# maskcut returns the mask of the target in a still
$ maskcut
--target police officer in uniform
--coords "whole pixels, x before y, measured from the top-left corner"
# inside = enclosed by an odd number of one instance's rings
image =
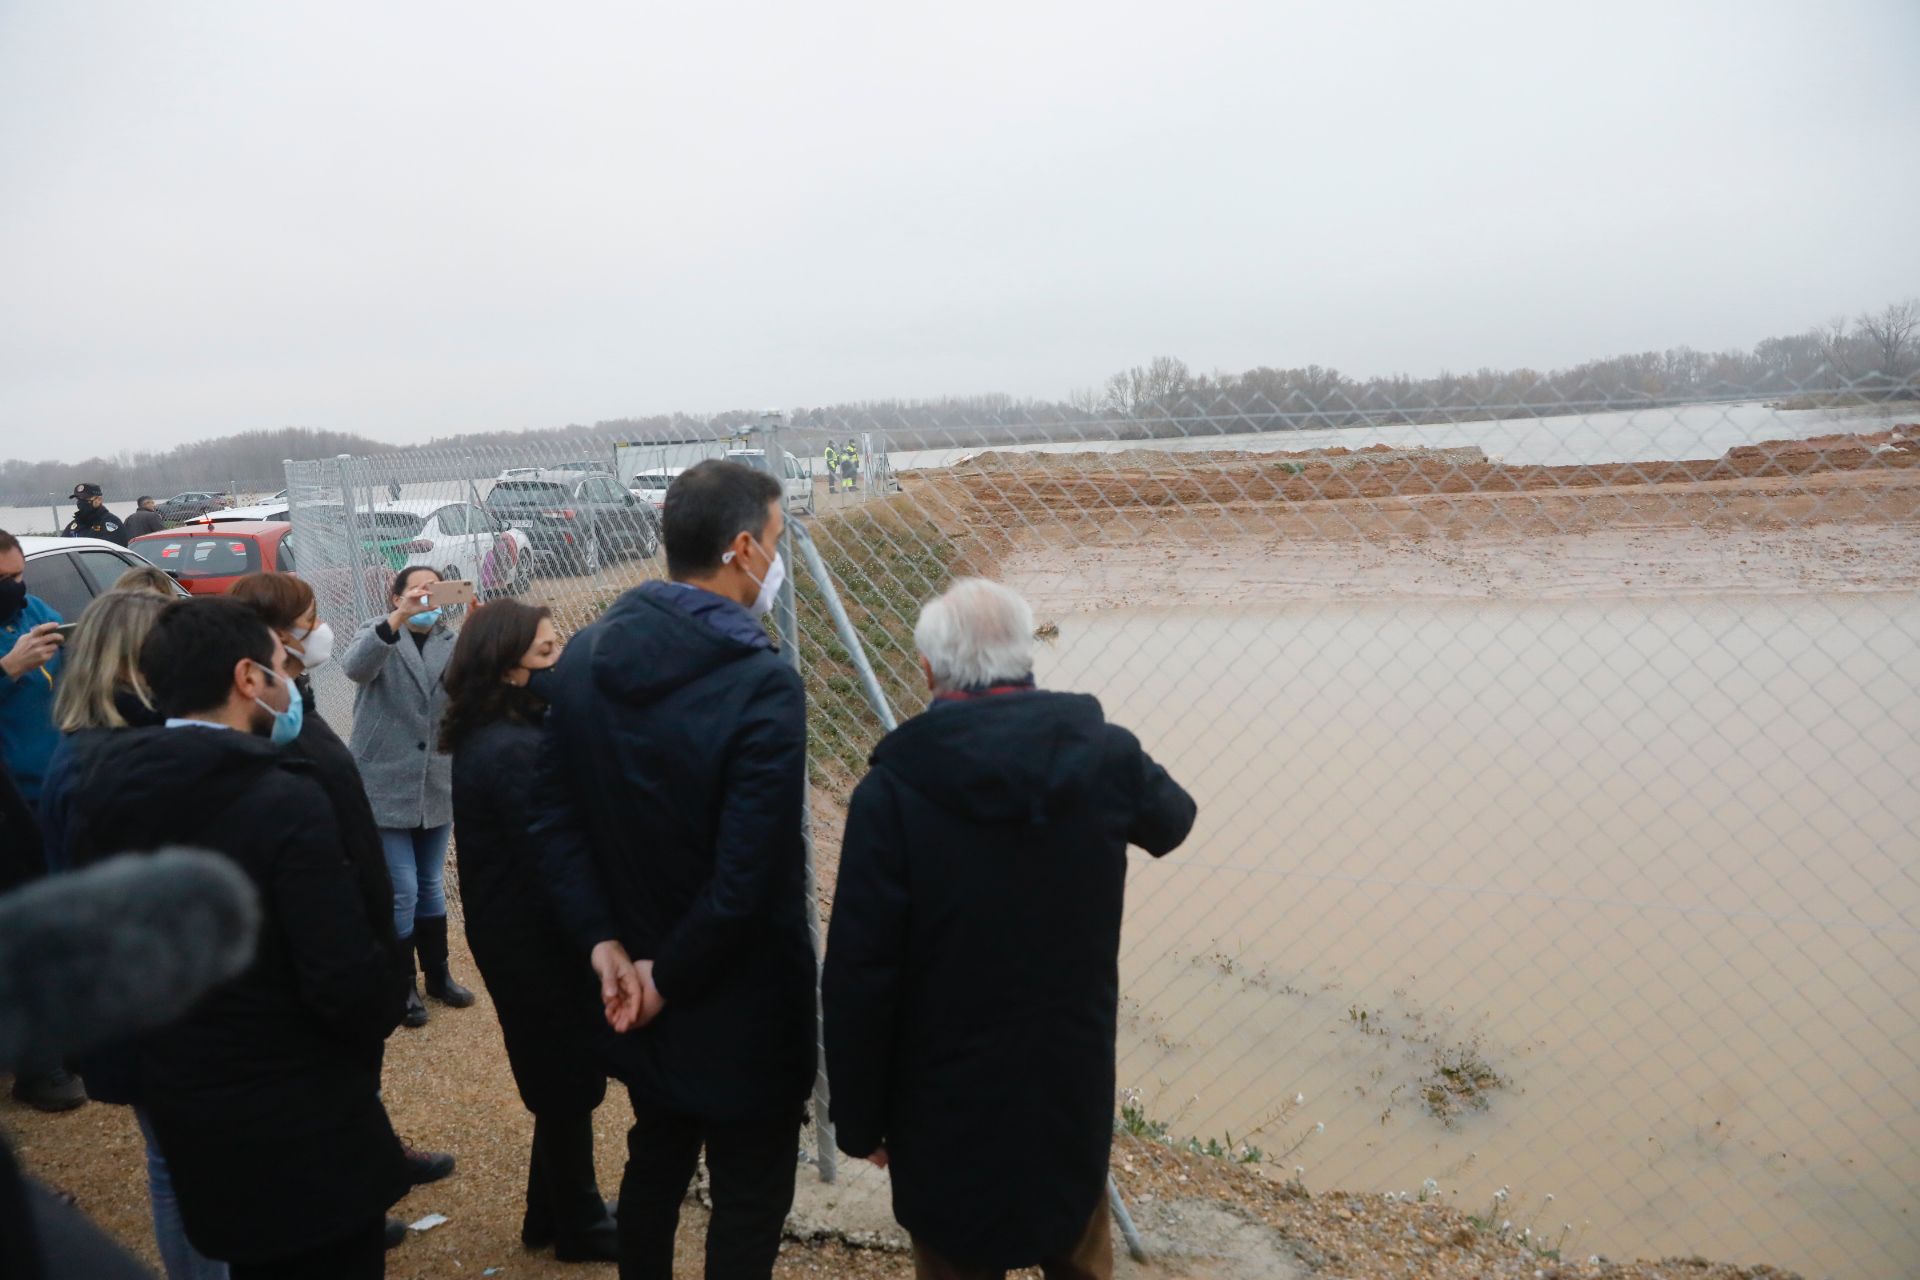
[[[76,486],[72,496],[76,507],[75,517],[62,532],[62,536],[100,538],[125,547],[127,538],[120,519],[105,507],[102,488],[98,484],[82,483]]]

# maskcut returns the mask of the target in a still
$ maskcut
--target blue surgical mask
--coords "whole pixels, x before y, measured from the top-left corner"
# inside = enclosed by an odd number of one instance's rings
[[[289,697],[288,707],[284,711],[274,709],[259,698],[255,699],[256,704],[274,716],[269,738],[275,746],[284,746],[296,740],[300,733],[304,718],[304,701],[298,688],[274,672],[263,667],[262,671],[273,680],[287,685]]]
[[[436,608],[415,614],[408,618],[407,626],[421,630],[429,630],[441,620],[443,609]]]

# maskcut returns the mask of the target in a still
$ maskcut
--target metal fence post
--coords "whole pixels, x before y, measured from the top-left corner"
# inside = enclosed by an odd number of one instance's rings
[[[49,495],[52,524],[49,532],[57,537],[61,532],[57,494],[50,491]]]
[[[362,546],[353,480],[351,455],[343,454],[337,456],[343,507],[343,521],[346,538],[345,557],[349,570],[356,625],[372,615],[367,593],[366,567],[362,562]]]
[[[819,986],[819,967],[824,959],[824,940],[811,813],[811,781],[803,788],[803,808],[800,816],[803,836],[805,893],[809,904],[808,929],[816,960],[816,1070],[812,1101],[815,1127],[816,1161],[821,1181],[831,1183],[837,1179],[837,1151],[830,1116],[830,1089],[824,1054],[824,1009]],[[790,567],[793,563],[793,547],[797,537],[804,541],[805,531],[788,517],[778,413],[763,414],[764,432],[762,462],[768,474],[780,485],[783,526],[779,554]],[[795,580],[790,568],[776,594],[775,618],[786,658],[797,670],[801,670]]]

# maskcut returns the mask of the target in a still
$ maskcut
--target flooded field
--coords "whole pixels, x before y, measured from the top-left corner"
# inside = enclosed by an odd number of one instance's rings
[[[1064,613],[1040,675],[1049,686],[1094,691],[1201,799],[1201,823],[1189,845],[1161,864],[1136,859],[1124,949],[1120,1080],[1180,1136],[1251,1138],[1280,1177],[1303,1165],[1309,1187],[1417,1191],[1431,1177],[1447,1198],[1482,1213],[1503,1184],[1515,1197],[1501,1212],[1553,1242],[1571,1222],[1570,1256],[1694,1254],[1792,1267],[1811,1275],[1908,1276],[1920,1268],[1920,996],[1912,976],[1920,967],[1920,595],[1890,593],[1758,600],[1632,599],[1577,603],[1400,600],[1222,611]],[[1478,1078],[1485,1111],[1451,1084]]]

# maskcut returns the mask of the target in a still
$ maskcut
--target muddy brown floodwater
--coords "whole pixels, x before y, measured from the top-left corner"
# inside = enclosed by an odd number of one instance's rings
[[[1202,819],[1189,845],[1159,865],[1135,855],[1124,947],[1120,1080],[1181,1135],[1253,1137],[1282,1177],[1305,1165],[1309,1187],[1415,1191],[1431,1176],[1447,1200],[1481,1211],[1503,1184],[1515,1197],[1502,1212],[1552,1238],[1573,1223],[1569,1255],[1704,1255],[1792,1267],[1811,1275],[1908,1276],[1920,1268],[1920,1017],[1920,883],[1915,870],[1920,818],[1920,595],[1889,593],[1756,599],[1324,602],[1279,609],[1063,612],[1040,674],[1049,686],[1094,691],[1200,798]],[[1445,1052],[1482,1061],[1502,1079],[1486,1107],[1441,1122],[1422,1103],[1422,1085]]]

